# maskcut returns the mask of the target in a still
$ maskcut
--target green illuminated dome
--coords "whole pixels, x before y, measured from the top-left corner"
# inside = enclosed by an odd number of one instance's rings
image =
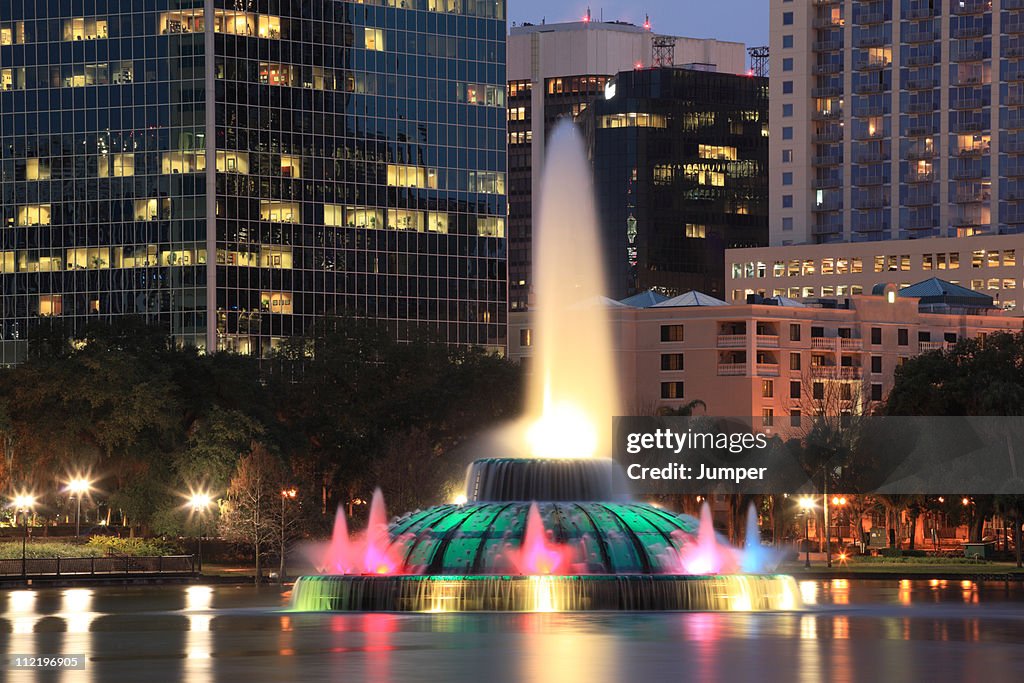
[[[577,574],[648,574],[669,572],[672,560],[670,537],[673,532],[696,533],[696,521],[689,517],[678,516],[646,504],[599,502],[538,502],[539,511],[552,541],[576,549],[578,562],[572,567]],[[530,502],[502,502],[439,506],[404,516],[393,523],[390,530],[404,562],[404,572],[429,575],[482,574],[488,575],[516,573],[508,551],[518,549],[522,545]]]

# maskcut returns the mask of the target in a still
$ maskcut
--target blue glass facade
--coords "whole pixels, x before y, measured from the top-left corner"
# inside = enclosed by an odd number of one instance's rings
[[[0,189],[3,322],[0,363],[16,362],[39,316],[62,316],[77,325],[91,318],[139,313],[164,326],[180,343],[266,355],[283,337],[304,332],[319,315],[353,314],[386,320],[399,336],[425,324],[451,343],[505,346],[505,25],[503,0],[388,0],[377,3],[190,0],[13,2],[0,4]]]

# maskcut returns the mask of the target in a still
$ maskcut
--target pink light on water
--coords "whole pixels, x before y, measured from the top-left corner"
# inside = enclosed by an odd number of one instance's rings
[[[733,548],[719,543],[714,529],[712,517],[709,505],[706,501],[701,508],[700,520],[697,537],[681,547],[679,551],[679,562],[685,573],[699,575],[733,573],[738,570],[736,552]]]
[[[510,559],[521,575],[540,575],[563,574],[571,570],[574,554],[571,548],[553,542],[549,539],[536,503],[532,503],[528,513],[526,528],[521,548],[507,551]]]
[[[318,564],[323,574],[376,574],[385,575],[398,573],[402,563],[388,531],[388,520],[382,493],[378,488],[374,493],[370,508],[369,522],[366,530],[356,534],[349,534],[346,517],[342,506],[337,511],[331,540],[326,546],[320,545]]]

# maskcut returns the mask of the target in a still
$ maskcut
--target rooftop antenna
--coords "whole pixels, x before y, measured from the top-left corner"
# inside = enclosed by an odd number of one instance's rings
[[[590,23],[592,18],[591,13],[591,9],[588,5],[586,15],[584,19],[585,24],[586,23]]]
[[[652,58],[653,66],[658,67],[670,67],[674,65],[674,56],[675,38],[668,36],[654,36],[652,40]]]
[[[750,59],[751,75],[761,77],[768,77],[769,73],[769,46],[748,47],[748,54]]]
[[[650,31],[651,29],[651,23],[649,18],[649,14],[645,15],[644,29]]]

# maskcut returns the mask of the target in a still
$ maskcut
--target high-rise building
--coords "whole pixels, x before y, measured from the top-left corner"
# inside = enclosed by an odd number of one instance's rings
[[[1019,0],[771,0],[771,111],[773,151],[770,165],[772,245],[890,240],[1019,233],[1024,225],[1024,3]]]
[[[585,21],[556,24],[526,24],[512,28],[508,41],[509,263],[509,307],[514,310],[527,308],[531,284],[533,215],[539,210],[540,174],[532,172],[543,168],[546,136],[561,117],[579,115],[594,99],[603,97],[607,81],[620,71],[653,66],[688,65],[735,74],[745,71],[745,46],[740,43],[657,35],[652,32],[649,25],[637,26],[628,23],[591,21],[588,16]]]
[[[593,170],[609,297],[619,298],[654,288],[672,296],[696,289],[722,298],[724,290],[724,249],[767,245],[768,83],[766,78],[675,67],[624,70],[608,82],[605,95],[594,100],[577,119],[586,133]]]
[[[279,2],[274,0],[153,0],[144,4],[106,0],[27,2],[0,2],[0,295],[2,299],[1,363],[17,362],[39,316],[60,316],[77,325],[89,319],[138,314],[160,324],[182,344],[264,355],[284,338],[305,331],[320,315],[349,314],[384,320],[401,337],[412,327],[429,326],[449,343],[505,347],[506,93],[504,0],[408,0]]]

